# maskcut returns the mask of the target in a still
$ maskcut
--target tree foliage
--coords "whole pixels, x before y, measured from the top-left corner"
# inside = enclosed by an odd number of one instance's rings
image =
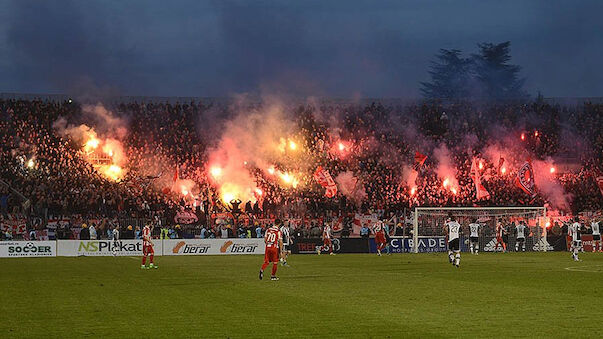
[[[478,53],[472,54],[470,58],[463,58],[460,50],[455,49],[449,50],[442,48],[436,56],[436,61],[432,62],[429,73],[432,81],[421,83],[421,91],[424,97],[453,100],[460,99],[487,99],[502,100],[527,98],[527,93],[523,90],[524,80],[519,77],[521,66],[510,64],[511,57],[510,52],[510,41],[497,44],[489,43],[478,43]]]

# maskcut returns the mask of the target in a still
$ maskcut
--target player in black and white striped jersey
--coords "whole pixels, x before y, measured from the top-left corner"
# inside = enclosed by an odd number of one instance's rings
[[[591,226],[590,226],[592,234],[593,240],[592,252],[603,252],[601,237],[599,220],[597,222],[594,218],[591,222]]]
[[[581,230],[581,226],[579,222],[579,218],[577,215],[574,220],[575,222],[568,227],[568,234],[572,240],[570,249],[572,253],[572,257],[574,261],[581,261],[578,257],[578,253],[582,246],[581,236],[580,234]]]
[[[282,265],[285,266],[290,266],[287,262],[288,257],[291,253],[291,248],[292,242],[290,234],[290,230],[288,224],[289,223],[284,223],[284,225],[280,227],[281,236],[282,234],[283,247],[281,251],[281,256],[280,260]]]
[[[458,268],[460,265],[460,230],[461,226],[455,219],[453,215],[449,212],[449,218],[445,225],[447,233],[448,241],[448,250],[449,262]]]
[[[471,253],[477,255],[479,251],[479,233],[481,228],[481,224],[477,223],[477,218],[474,218],[472,223],[469,224],[470,236],[470,242],[469,244]]]
[[[525,252],[525,244],[526,236],[529,232],[529,228],[525,225],[523,220],[522,219],[516,227],[515,226],[516,238],[515,251],[518,252],[521,246],[523,252]]]

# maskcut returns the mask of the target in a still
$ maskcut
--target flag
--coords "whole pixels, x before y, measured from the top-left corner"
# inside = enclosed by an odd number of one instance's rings
[[[499,159],[498,165],[497,168],[497,173],[500,173],[501,172],[501,168],[503,167],[505,160],[502,156],[502,154]]]
[[[317,182],[326,189],[325,196],[331,198],[335,196],[337,192],[337,187],[329,172],[320,166],[319,166],[314,173],[314,177]]]
[[[515,184],[525,192],[533,197],[536,195],[535,190],[534,177],[533,168],[530,161],[528,160],[519,168],[515,182]]]
[[[600,176],[596,178],[598,186],[602,195],[603,195],[603,176]]]
[[[417,180],[419,170],[420,170],[427,158],[427,156],[417,151],[416,150],[415,157],[415,162],[412,167],[412,170],[407,181],[407,182],[410,188],[416,186],[416,178]]]
[[[470,175],[475,184],[476,196],[478,200],[479,200],[483,199],[481,198],[490,199],[490,195],[489,193],[482,184],[481,181],[481,175],[475,158],[473,158],[470,173]]]
[[[415,162],[413,165],[413,170],[417,172],[419,171],[419,170],[423,165],[427,158],[427,156],[420,153],[421,152],[416,151],[415,156]]]
[[[175,171],[173,179],[173,182],[177,182],[179,179],[179,172],[178,174],[179,170],[178,165],[176,165]]]
[[[423,165],[427,158],[427,156],[420,153],[421,152],[416,151],[415,156],[415,162],[421,166]]]

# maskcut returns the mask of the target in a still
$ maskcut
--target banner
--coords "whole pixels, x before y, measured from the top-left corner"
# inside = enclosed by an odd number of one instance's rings
[[[181,211],[177,212],[174,218],[174,222],[178,224],[193,224],[197,222],[198,222],[198,218],[195,213],[194,213],[190,211]]]
[[[27,223],[26,219],[11,219],[7,220],[4,220],[0,222],[0,228],[3,233],[9,232],[14,235],[17,234],[24,234],[26,231],[26,223]]]
[[[0,258],[25,257],[55,257],[57,254],[56,245],[56,241],[9,241],[5,242],[0,242]]]
[[[116,241],[110,240],[57,240],[57,256],[142,256],[143,252],[142,240],[120,240]],[[153,242],[155,255],[162,255],[162,241],[156,238]]]
[[[337,192],[337,187],[329,172],[320,166],[319,166],[314,173],[314,177],[317,182],[326,189],[325,196],[331,198],[335,196]]]
[[[263,238],[240,239],[234,238],[226,239],[165,239],[163,245],[164,255],[232,255],[255,254],[265,254],[265,244]]]
[[[418,253],[437,252],[443,252],[447,251],[447,245],[444,236],[435,236],[431,237],[418,237]],[[404,238],[402,237],[392,237],[389,241],[390,251],[393,253],[412,253],[414,250],[414,243],[413,238],[409,237]],[[377,253],[375,240],[371,237],[370,242],[370,253]]]
[[[369,253],[369,246],[367,238],[332,238],[333,253]],[[293,254],[317,254],[318,249],[323,253],[328,253],[328,248],[324,247],[322,239],[318,238],[299,238],[294,240],[293,244],[291,248]]]
[[[478,200],[485,199],[487,200],[491,198],[489,193],[482,184],[481,181],[481,175],[475,158],[473,158],[472,163],[472,165],[470,171],[470,176],[474,182],[476,193],[476,197]]]
[[[587,252],[592,252],[594,243],[592,234],[582,234],[580,238],[581,238],[582,242],[583,250]]]
[[[378,220],[378,216],[375,214],[360,214],[356,213],[354,216],[353,225],[353,232],[351,232],[355,235],[359,235],[360,231],[363,226],[367,226],[370,230],[372,227]]]
[[[36,230],[35,233],[35,237],[33,240],[40,241],[45,241],[50,240],[49,237],[49,230],[47,229],[43,229],[45,230]],[[31,241],[32,239],[30,238],[31,236],[30,231],[30,233],[26,233],[23,235],[23,239],[27,241]]]
[[[515,181],[517,186],[525,192],[533,197],[536,195],[535,190],[534,178],[534,174],[532,166],[530,161],[526,161],[519,169],[517,173],[517,176]]]

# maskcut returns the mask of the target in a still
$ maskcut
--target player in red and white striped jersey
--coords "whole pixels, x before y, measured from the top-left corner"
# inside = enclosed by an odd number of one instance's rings
[[[150,264],[148,268],[156,268],[157,270],[158,266],[154,264],[154,251],[153,247],[154,245],[151,239],[152,226],[147,225],[144,226],[142,231],[143,249],[143,253],[141,269],[146,269],[147,267],[145,265],[147,256],[149,256],[149,260]]]
[[[273,226],[267,229],[264,236],[265,246],[266,244],[265,253],[265,257],[259,273],[259,279],[262,280],[263,278],[263,273],[266,267],[271,263],[272,263],[271,281],[280,280],[276,275],[279,260],[279,256],[280,252],[283,247],[283,244],[281,232],[279,228],[281,224],[280,219],[276,219]]]
[[[334,255],[333,251],[331,227],[327,224],[325,224],[322,234],[323,245],[321,248],[320,245],[317,249],[317,254],[320,255],[323,248],[327,248],[329,252],[330,255]]]
[[[373,227],[373,230],[375,234],[375,241],[377,248],[378,255],[381,256],[381,252],[386,246],[387,241],[386,240],[384,226],[382,221],[378,221]]]

